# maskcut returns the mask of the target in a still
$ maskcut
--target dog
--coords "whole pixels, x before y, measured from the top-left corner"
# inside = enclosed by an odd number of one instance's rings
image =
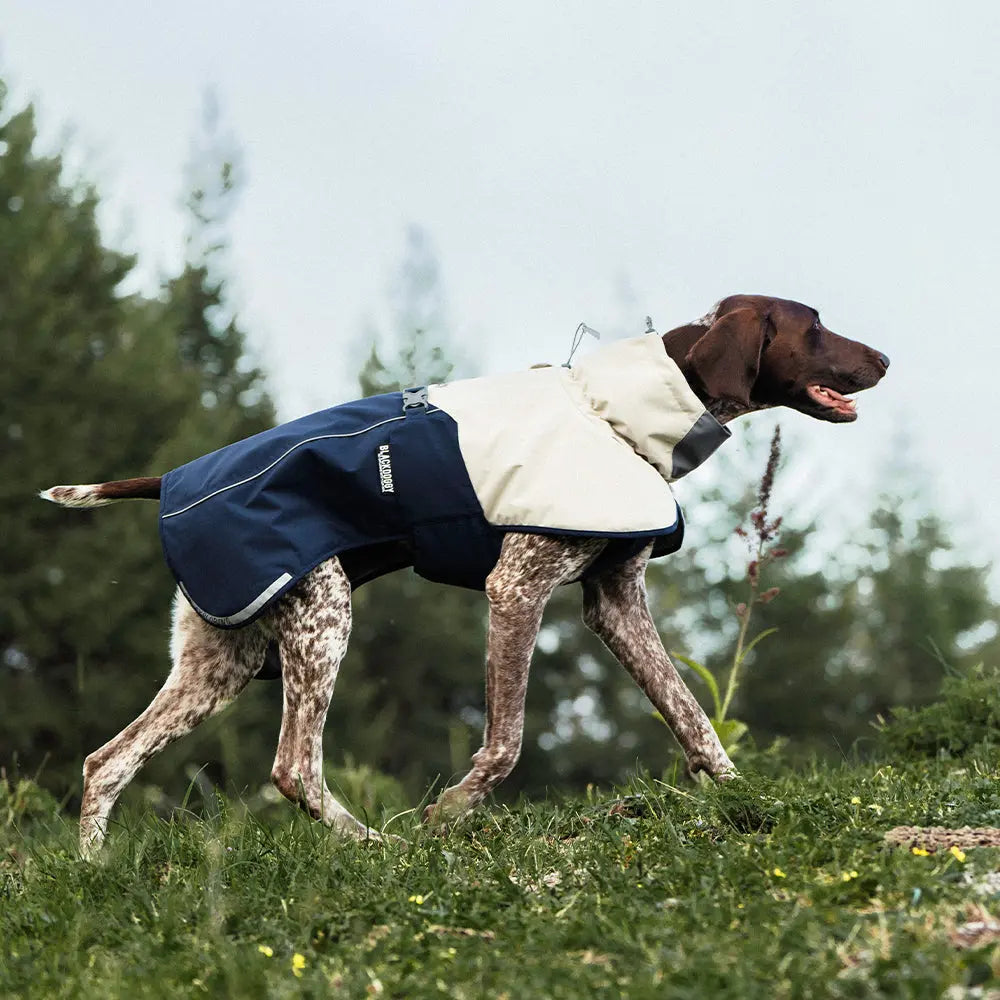
[[[564,368],[520,373],[523,381],[472,380],[395,395],[404,412],[374,422],[383,431],[446,435],[455,454],[483,433],[486,452],[466,455],[456,494],[465,506],[449,520],[434,517],[430,541],[377,529],[358,543],[353,525],[342,528],[351,538],[305,554],[295,574],[284,572],[238,613],[213,615],[192,592],[209,568],[174,569],[182,585],[173,607],[170,676],[147,709],[123,731],[85,759],[80,831],[81,853],[93,857],[105,839],[111,807],[145,761],[230,703],[256,675],[279,664],[284,694],[282,724],[271,779],[285,797],[342,834],[379,840],[380,834],[355,819],[331,794],[322,775],[322,739],[326,715],[350,633],[352,589],[377,576],[413,565],[431,579],[446,579],[441,569],[421,570],[422,549],[446,546],[451,527],[477,509],[475,545],[464,540],[458,550],[476,549],[479,569],[460,568],[453,582],[484,589],[489,604],[485,733],[468,773],[427,807],[423,821],[442,829],[472,809],[511,772],[520,754],[529,666],[544,607],[557,586],[582,583],[584,622],[619,660],[668,724],[684,753],[688,769],[722,780],[736,772],[705,714],[666,655],[646,604],[644,573],[649,558],[677,548],[681,526],[665,483],[696,463],[728,436],[727,422],[752,412],[782,405],[827,422],[848,423],[858,416],[851,394],[877,385],[890,365],[886,354],[827,330],[815,309],[794,301],[757,295],[726,297],[701,319],[621,347],[611,358],[643,357],[641,368],[618,365],[609,403]],[[496,435],[513,416],[490,404],[476,428],[456,431],[448,407],[460,412],[463,393],[471,400],[503,399],[512,386],[535,392],[556,384],[581,395],[575,403],[545,389],[546,397],[586,408],[586,426],[559,409],[551,419],[531,401],[519,415],[522,425],[551,420],[538,473],[515,455],[511,465],[523,479],[517,498],[534,489],[548,510],[544,468],[570,458],[586,483],[607,479],[604,469],[583,469],[589,461],[620,463],[618,475],[633,476],[611,515],[580,511],[574,489],[564,512],[514,511],[491,481],[504,441]],[[93,507],[124,499],[159,499],[168,563],[194,534],[188,563],[213,542],[215,527],[203,528],[197,518],[225,496],[231,520],[241,518],[247,483],[260,493],[262,470],[243,476],[230,461],[255,461],[224,450],[167,475],[84,486],[55,486],[40,495],[64,506]],[[365,511],[382,502],[397,528],[402,472],[391,465],[395,438],[389,438],[357,461],[374,461]],[[281,485],[293,505],[311,473],[288,464],[309,440],[367,441],[370,435],[337,424],[331,433],[277,438],[269,447],[280,449],[270,468],[292,470]],[[658,438],[660,422],[676,419],[658,396],[670,395],[685,415],[666,446]],[[449,495],[435,467],[410,497]],[[590,442],[555,452],[561,434]],[[644,415],[621,418],[616,409],[641,406]],[[589,369],[606,380],[597,350]],[[661,369],[679,384],[660,386]],[[215,475],[231,477],[217,489]],[[631,518],[632,503],[644,510]]]

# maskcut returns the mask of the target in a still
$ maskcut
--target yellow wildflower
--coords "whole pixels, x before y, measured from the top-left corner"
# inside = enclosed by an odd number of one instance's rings
[[[848,872],[842,872],[841,878],[843,882],[848,882],[859,877],[859,873],[855,870],[851,870]]]
[[[952,845],[949,850],[950,852],[960,863],[964,863],[966,859],[966,854],[959,847]]]
[[[778,878],[787,878],[786,873],[782,871],[778,866],[773,869],[773,875]]]
[[[306,959],[301,953],[295,953],[292,958],[291,966],[293,974],[298,978],[301,978],[303,974],[303,970],[306,966]]]
[[[917,856],[924,857],[929,856],[930,852],[922,847],[915,846],[911,849],[913,854]]]
[[[416,894],[408,897],[408,901],[414,903],[419,906],[423,904],[425,900],[424,896],[420,894]]]
[[[861,798],[855,795],[850,800],[851,805],[861,805]]]
[[[268,945],[260,944],[257,950],[263,955],[269,958],[273,956],[274,953],[272,948]]]

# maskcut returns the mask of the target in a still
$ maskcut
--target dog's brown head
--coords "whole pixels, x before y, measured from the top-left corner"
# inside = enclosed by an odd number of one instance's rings
[[[823,326],[816,310],[798,302],[758,295],[735,295],[724,299],[704,318],[671,331],[663,337],[665,347],[699,397],[713,414],[724,421],[754,410],[783,405],[828,422],[849,422],[858,418],[854,401],[846,395],[872,387],[885,375],[890,361],[886,355],[861,343],[839,336]]]

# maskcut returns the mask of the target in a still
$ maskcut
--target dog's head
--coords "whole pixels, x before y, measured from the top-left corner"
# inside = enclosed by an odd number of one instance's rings
[[[666,349],[710,411],[727,420],[750,411],[784,405],[816,418],[834,422],[848,422],[857,419],[855,402],[847,395],[872,387],[885,375],[890,359],[875,349],[836,334],[824,327],[816,310],[798,302],[758,295],[734,295],[720,301],[706,317],[666,333],[663,338]]]

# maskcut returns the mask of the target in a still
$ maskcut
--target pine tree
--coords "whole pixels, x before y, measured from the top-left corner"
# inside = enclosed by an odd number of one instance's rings
[[[384,335],[370,328],[367,335],[371,342],[370,353],[358,377],[362,395],[367,396],[449,379],[463,364],[449,334],[440,265],[427,233],[417,225],[407,229],[404,254],[390,293],[390,329]],[[383,354],[390,360],[384,361]]]
[[[180,359],[185,368],[200,378],[201,410],[206,411],[217,426],[220,437],[236,441],[274,423],[274,409],[264,389],[263,371],[247,361],[246,334],[240,327],[228,299],[226,281],[226,261],[229,245],[228,227],[242,183],[241,153],[234,139],[221,127],[219,107],[211,93],[206,98],[200,130],[193,143],[186,179],[188,193],[184,202],[188,217],[185,261],[182,273],[166,282],[164,290],[164,321],[176,330]]]
[[[96,220],[97,194],[91,187],[64,181],[61,157],[38,154],[33,109],[8,113],[0,91],[0,392],[0,527],[4,572],[0,577],[0,764],[16,759],[29,771],[44,765],[43,780],[61,793],[78,788],[82,758],[134,718],[150,700],[169,670],[164,638],[174,585],[160,555],[155,505],[131,504],[93,512],[60,510],[37,499],[36,491],[56,483],[93,482],[159,472],[223,444],[234,433],[258,431],[269,422],[271,409],[257,372],[242,362],[240,331],[230,323],[222,324],[221,349],[208,360],[180,357],[189,325],[179,322],[178,294],[157,300],[120,291],[135,261],[103,245]],[[208,298],[204,330],[213,331],[217,315]]]

